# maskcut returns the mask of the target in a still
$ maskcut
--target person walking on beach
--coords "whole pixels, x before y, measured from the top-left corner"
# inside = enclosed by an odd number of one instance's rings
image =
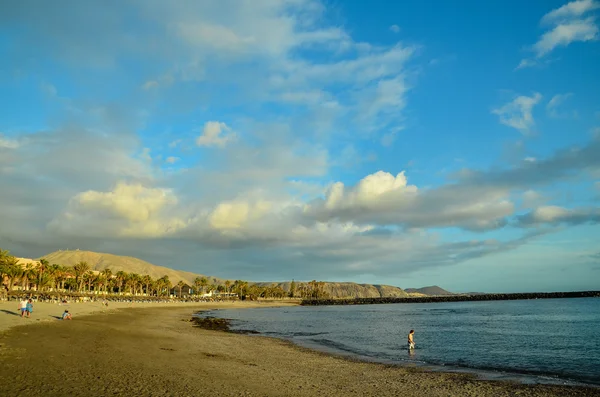
[[[27,318],[30,318],[31,314],[33,310],[33,304],[31,299],[29,299],[26,304],[26,310]]]
[[[414,335],[414,330],[410,330],[409,334],[408,335],[408,349],[411,350],[415,348]]]
[[[20,300],[19,305],[18,307],[21,315],[21,317],[25,317],[26,311],[27,301],[28,300],[24,298]]]

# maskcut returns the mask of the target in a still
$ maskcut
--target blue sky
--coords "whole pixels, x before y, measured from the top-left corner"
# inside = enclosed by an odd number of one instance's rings
[[[600,45],[598,1],[481,1],[326,2],[314,0],[193,1],[126,1],[109,5],[98,2],[61,1],[43,5],[31,1],[0,5],[0,180],[0,246],[20,256],[36,257],[57,249],[76,248],[136,256],[156,264],[227,278],[257,280],[315,279],[390,284],[406,288],[436,284],[453,291],[539,291],[600,289],[600,207]]]

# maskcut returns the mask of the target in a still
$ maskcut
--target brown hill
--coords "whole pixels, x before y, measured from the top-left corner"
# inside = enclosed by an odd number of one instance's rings
[[[454,293],[448,291],[443,289],[438,286],[427,286],[429,287],[424,287],[416,289],[413,288],[409,288],[405,290],[406,292],[413,293],[418,293],[423,294],[429,296],[437,296],[454,295]]]
[[[128,273],[147,274],[156,279],[167,275],[173,285],[182,280],[192,286],[195,278],[202,275],[184,271],[177,270],[155,265],[137,258],[124,256],[120,256],[111,254],[77,250],[60,250],[41,257],[47,260],[52,264],[56,264],[72,266],[79,262],[84,261],[90,265],[91,270],[100,271],[108,267],[114,273],[118,271],[124,271]],[[218,283],[223,281],[210,276],[206,276],[210,283]]]
[[[194,278],[202,275],[155,265],[137,258],[110,254],[78,250],[60,250],[41,257],[53,264],[72,266],[79,262],[84,261],[90,265],[91,270],[100,271],[106,268],[110,268],[113,272],[124,271],[128,273],[149,274],[152,278],[156,279],[167,275],[172,284],[176,284],[180,279],[192,286]],[[325,290],[332,298],[402,297],[413,296],[417,294],[409,294],[398,287],[383,285],[360,284],[347,282],[339,283],[328,281],[325,285]],[[286,291],[290,291],[290,282],[281,282],[277,283],[266,282],[257,284],[263,286],[269,285],[273,286],[278,285]],[[204,276],[213,284],[223,283],[224,280],[209,276]]]

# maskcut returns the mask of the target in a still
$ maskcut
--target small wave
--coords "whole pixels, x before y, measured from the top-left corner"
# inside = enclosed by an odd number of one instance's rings
[[[342,351],[359,355],[361,355],[361,352],[345,344],[328,339],[322,338],[313,338],[315,339],[310,339],[310,341],[322,346],[331,348]]]

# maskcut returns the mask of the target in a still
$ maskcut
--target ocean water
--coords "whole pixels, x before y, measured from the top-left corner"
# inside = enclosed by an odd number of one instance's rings
[[[282,338],[306,347],[379,362],[424,365],[485,373],[497,378],[515,377],[532,382],[574,382],[600,385],[600,298],[577,298],[573,299],[549,299],[510,301],[396,304],[345,306],[297,307],[220,310],[202,314],[231,319],[233,330],[252,330],[264,335]],[[410,329],[415,329],[416,349],[412,352],[407,349],[407,335]]]

